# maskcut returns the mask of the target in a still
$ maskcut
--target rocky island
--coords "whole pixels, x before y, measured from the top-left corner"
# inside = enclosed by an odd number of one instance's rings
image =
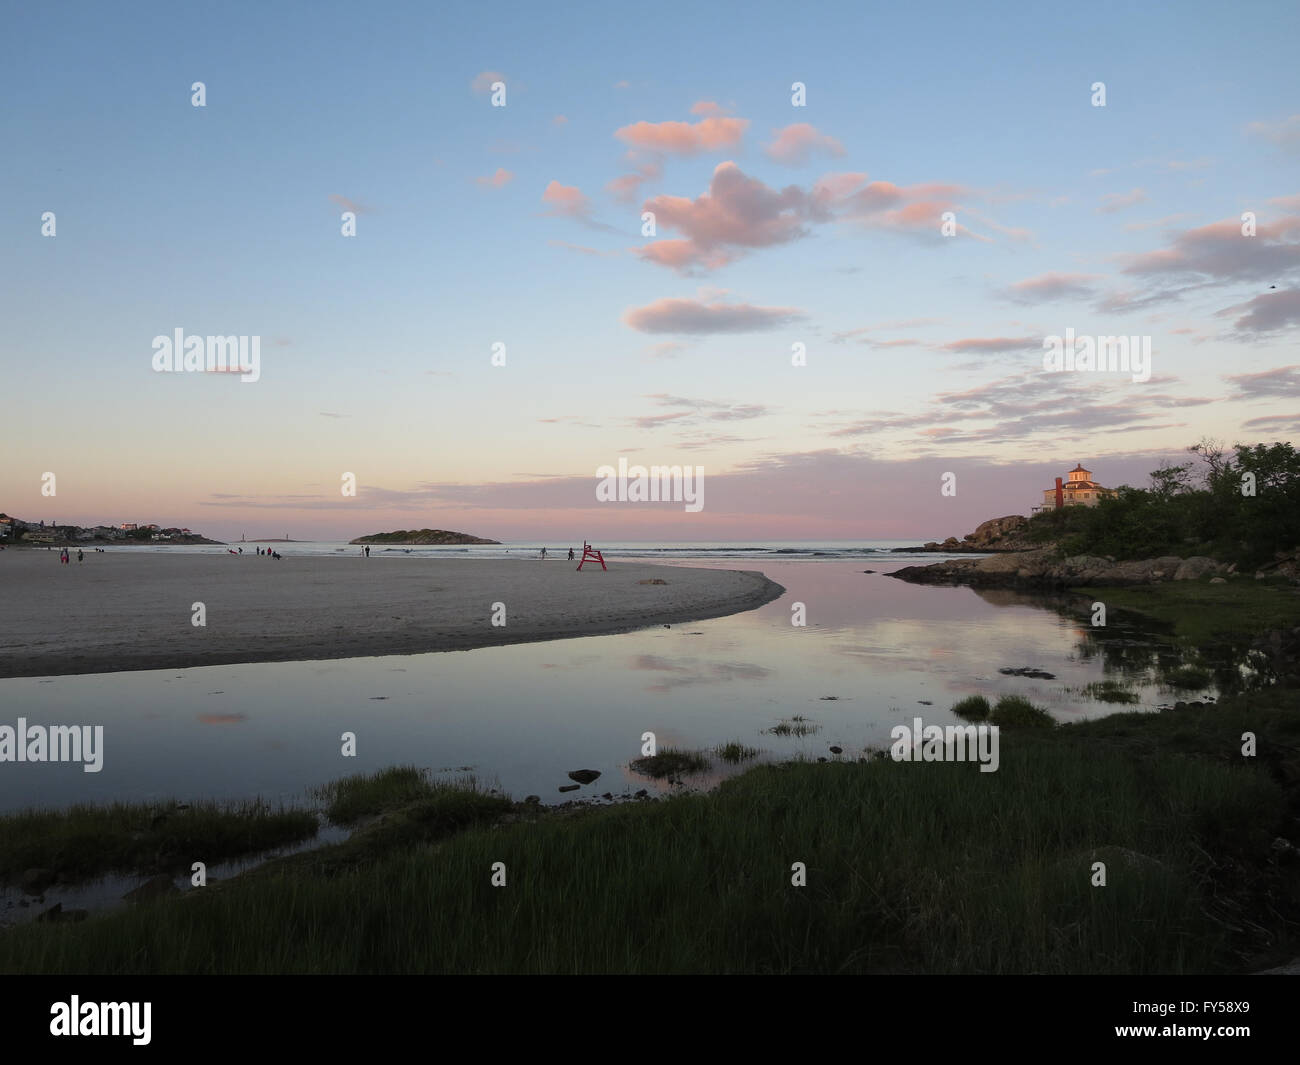
[[[355,545],[382,544],[409,546],[484,545],[498,545],[500,541],[477,537],[465,533],[443,530],[423,529],[421,530],[401,530],[388,533],[371,534],[353,539],[349,543]]]

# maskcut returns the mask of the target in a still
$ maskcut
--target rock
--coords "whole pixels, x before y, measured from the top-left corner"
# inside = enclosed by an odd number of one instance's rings
[[[865,574],[873,574],[877,572],[874,570],[869,569],[867,570],[861,571]]]
[[[634,798],[644,798],[648,797],[648,791],[645,789],[640,789],[634,794]]]
[[[579,790],[579,785],[575,784],[559,786],[558,790],[563,793]]]
[[[539,795],[532,794],[525,797],[524,802],[527,804],[538,804],[542,801]]]
[[[838,755],[843,753],[841,747],[837,746],[831,746],[827,749],[833,754]]]
[[[611,792],[603,793],[602,798],[613,801],[613,795]]]
[[[1208,582],[1211,584],[1222,584],[1227,583],[1226,579],[1222,577],[1214,577]]]
[[[42,868],[33,868],[25,871],[21,876],[19,887],[24,894],[35,896],[42,895],[46,889],[56,881],[56,874],[53,870]]]
[[[601,772],[587,769],[580,769],[582,770],[572,771],[567,774],[569,778],[582,785],[589,784],[593,782],[601,776]]]
[[[175,886],[171,877],[165,874],[159,874],[147,880],[124,895],[122,900],[135,904],[177,894],[178,890]]]
[[[1184,560],[1178,565],[1173,574],[1173,579],[1177,581],[1186,580],[1194,580],[1211,573],[1218,573],[1223,567],[1213,559],[1202,556],[1194,556]]]
[[[1014,676],[1038,679],[1056,679],[1054,674],[1044,671],[1028,667],[1020,667],[1016,668],[1001,668],[998,672],[1004,675]]]
[[[819,763],[823,763],[827,762],[827,758],[824,757],[824,756],[820,756],[816,759]]]

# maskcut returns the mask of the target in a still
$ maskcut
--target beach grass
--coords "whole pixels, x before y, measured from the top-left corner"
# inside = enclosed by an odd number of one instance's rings
[[[0,817],[0,881],[15,882],[28,869],[47,869],[72,882],[111,872],[132,873],[160,872],[198,859],[210,864],[313,838],[318,830],[318,819],[310,810],[274,809],[261,799],[231,803],[201,802],[185,805],[174,803],[77,805],[58,811],[31,809]]]
[[[771,734],[781,736],[787,736],[802,737],[816,733],[820,729],[819,725],[800,715],[793,715],[790,719],[781,721],[767,731]]]
[[[1249,910],[1255,922],[1271,923],[1259,899],[1280,897],[1268,845],[1286,816],[1286,790],[1299,780],[1300,718],[1292,700],[1160,715],[1127,713],[1050,730],[1018,730],[1004,735],[999,771],[985,775],[972,763],[803,762],[755,767],[706,794],[514,819],[500,814],[502,800],[468,789],[453,808],[472,817],[421,836],[416,816],[400,834],[364,830],[351,840],[282,859],[221,884],[69,926],[23,926],[0,935],[0,971],[11,973],[692,972],[1133,973],[1238,971],[1256,943],[1234,914]],[[1276,743],[1256,761],[1233,756],[1246,723]],[[1108,862],[1107,887],[1091,886],[1097,859]],[[807,887],[792,885],[794,863],[806,867]],[[505,887],[491,886],[495,863],[504,863]],[[408,818],[400,807],[383,824]]]
[[[751,747],[737,741],[718,746],[714,752],[720,760],[729,764],[737,764],[755,758],[762,752],[757,748]]]
[[[1185,665],[1180,667],[1163,672],[1161,679],[1168,687],[1179,690],[1196,690],[1203,689],[1209,686],[1212,680],[1212,675],[1209,670],[1203,667],[1194,665]]]
[[[702,752],[688,751],[667,747],[654,755],[641,757],[632,761],[629,766],[635,772],[657,779],[701,773],[711,768],[711,762]]]
[[[1125,688],[1122,683],[1114,680],[1104,680],[1097,682],[1091,682],[1083,689],[1086,695],[1096,700],[1113,704],[1131,704],[1139,701],[1138,694]]]
[[[1082,596],[1105,602],[1107,607],[1132,610],[1156,619],[1168,626],[1180,641],[1201,647],[1216,640],[1273,629],[1288,629],[1300,625],[1300,596],[1293,585],[1283,580],[1257,580],[1241,577],[1216,585],[1204,580],[1168,582],[1137,586],[1085,588],[1074,589]]]
[[[326,803],[325,814],[331,823],[343,825],[353,824],[364,817],[377,815],[387,810],[429,798],[438,790],[429,780],[426,771],[412,766],[394,766],[372,774],[357,774],[334,782],[314,790],[315,796]]]
[[[989,722],[1002,728],[1053,728],[1057,723],[1046,710],[1035,706],[1026,698],[1016,695],[1008,695],[1000,698],[989,716]]]
[[[989,716],[991,708],[987,698],[981,695],[971,695],[955,703],[951,709],[952,713],[966,720],[977,721],[986,720]]]

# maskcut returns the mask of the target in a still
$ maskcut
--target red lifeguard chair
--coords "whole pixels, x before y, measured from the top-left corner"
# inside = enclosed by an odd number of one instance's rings
[[[601,552],[584,541],[583,550],[583,556],[577,568],[578,571],[581,571],[583,564],[588,561],[592,561],[599,562],[603,571],[608,571]]]

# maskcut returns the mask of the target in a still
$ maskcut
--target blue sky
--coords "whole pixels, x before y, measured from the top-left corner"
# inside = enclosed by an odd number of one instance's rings
[[[0,222],[0,307],[7,325],[0,415],[13,432],[0,478],[0,510],[65,521],[170,521],[228,536],[252,525],[323,537],[429,524],[509,539],[566,533],[684,539],[960,534],[987,516],[1024,510],[1051,478],[1082,459],[1104,483],[1134,482],[1204,434],[1230,441],[1287,439],[1297,426],[1295,326],[1300,320],[1300,81],[1293,56],[1300,14],[1295,4],[926,5],[925,11],[864,4],[609,5],[278,4],[8,6],[0,59],[0,180],[8,193]],[[637,462],[702,464],[715,488],[703,514],[596,505],[594,469],[625,454]],[[1153,378],[1043,376],[1041,338],[1066,331],[1151,336]],[[187,333],[262,336],[260,381],[153,372],[150,340],[181,326]],[[505,108],[471,86],[495,72],[508,87]],[[975,490],[939,498],[939,475],[950,469]],[[1257,212],[1260,234],[1248,240],[1235,231],[1243,211]],[[621,200],[609,183],[638,172],[647,179]],[[42,472],[59,473],[58,504],[39,495]],[[658,236],[640,235],[646,205],[658,207]],[[339,497],[341,472],[358,474],[358,498]],[[344,208],[357,208],[357,236],[339,234]],[[941,210],[952,210],[962,231],[940,236]],[[807,107],[791,107],[792,82],[807,85]],[[494,341],[507,344],[507,366],[488,363]],[[206,107],[190,106],[192,82],[205,82]],[[57,236],[40,235],[44,211],[56,212]],[[1106,83],[1106,107],[1091,106],[1093,82]],[[808,365],[790,366],[793,343],[806,345]]]

